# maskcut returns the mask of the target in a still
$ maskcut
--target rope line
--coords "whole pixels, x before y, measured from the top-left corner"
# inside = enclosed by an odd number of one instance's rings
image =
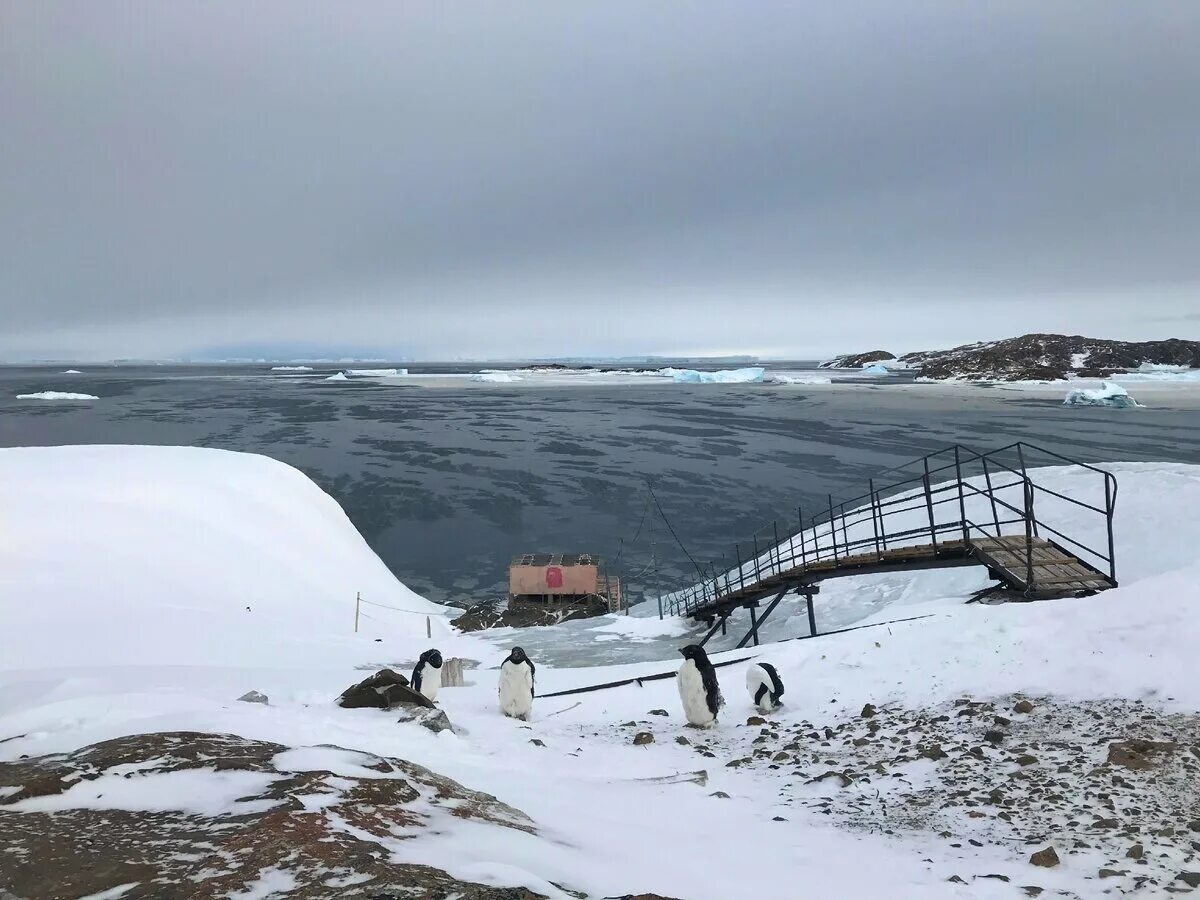
[[[441,616],[448,615],[448,613],[433,611],[420,611],[397,607],[368,600],[360,597],[358,602],[374,606],[402,612],[420,615],[435,616]]]
[[[695,560],[679,538],[661,505],[653,488],[652,484],[648,480],[647,485],[647,489],[671,535],[692,564],[703,581],[705,577],[703,570]]]

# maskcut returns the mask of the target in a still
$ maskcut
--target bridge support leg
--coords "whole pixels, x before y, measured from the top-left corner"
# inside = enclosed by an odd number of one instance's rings
[[[727,617],[721,617],[720,622],[721,632],[724,637],[727,633],[726,625]]]
[[[737,649],[744,648],[752,639],[756,647],[759,643],[758,636],[758,628],[765,623],[770,615],[783,598],[792,588],[785,588],[773,598],[764,611],[761,619],[757,617],[755,606],[750,606],[752,625],[751,630],[737,643]]]
[[[719,616],[719,620],[712,624],[709,630],[705,635],[703,639],[699,642],[699,646],[703,647],[712,636],[718,628],[725,630],[725,624],[729,614],[727,612]]]
[[[813,601],[813,595],[810,593],[805,595],[806,597],[807,613],[810,630],[810,637],[814,637],[817,635],[814,610]]]

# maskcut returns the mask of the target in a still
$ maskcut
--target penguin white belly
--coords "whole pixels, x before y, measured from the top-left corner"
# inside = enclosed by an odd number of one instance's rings
[[[432,702],[436,701],[440,689],[441,675],[440,669],[427,666],[422,669],[421,676],[421,683],[419,692]]]
[[[715,716],[709,708],[701,675],[693,661],[688,658],[677,674],[677,684],[685,715],[690,724],[700,726],[711,726],[715,721]]]
[[[532,672],[527,664],[516,664],[506,661],[501,666],[499,685],[499,698],[501,710],[507,717],[527,719],[532,709],[533,691]]]

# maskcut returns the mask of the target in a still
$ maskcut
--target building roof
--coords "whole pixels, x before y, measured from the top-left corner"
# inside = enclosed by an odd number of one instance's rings
[[[522,554],[513,558],[511,565],[516,566],[574,566],[578,565],[585,566],[599,566],[601,562],[600,557],[587,553],[577,554]]]

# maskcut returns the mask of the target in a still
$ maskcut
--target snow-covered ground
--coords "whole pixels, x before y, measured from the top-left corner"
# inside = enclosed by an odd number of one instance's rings
[[[727,705],[711,733],[685,728],[671,679],[537,701],[530,724],[504,719],[496,709],[496,668],[505,651],[482,637],[448,633],[438,608],[403,588],[370,551],[334,502],[296,470],[261,457],[189,448],[72,447],[0,451],[0,504],[6,526],[0,556],[0,761],[72,750],[116,736],[155,731],[221,732],[303,748],[324,744],[413,761],[522,810],[534,820],[536,834],[448,818],[403,841],[381,842],[381,852],[444,869],[459,878],[497,885],[522,885],[553,898],[567,896],[555,883],[597,898],[649,892],[680,898],[1012,898],[1024,884],[1087,898],[1131,880],[1098,880],[1095,852],[1058,847],[1063,863],[1053,870],[1032,867],[1023,843],[951,842],[919,829],[872,833],[846,829],[819,808],[824,793],[867,798],[888,790],[883,779],[841,787],[788,781],[788,766],[738,764],[761,740],[743,684],[746,662],[718,670]],[[834,751],[798,730],[806,723],[856,723],[864,703],[933,712],[963,696],[998,698],[1015,692],[1067,701],[1129,698],[1168,712],[1200,710],[1194,651],[1198,639],[1200,466],[1117,464],[1119,588],[1095,597],[999,606],[961,605],[971,570],[887,578],[875,590],[867,578],[830,582],[819,596],[819,615],[851,620],[934,613],[919,621],[714,655],[717,662],[757,654],[777,666],[787,686],[786,704],[766,730],[795,733],[794,752],[818,759]],[[443,655],[480,660],[463,687],[443,689],[439,701],[458,731],[434,733],[377,710],[343,710],[331,702],[341,690],[381,664],[405,670],[425,647],[426,615]],[[542,661],[536,674],[539,694],[673,669],[674,661],[574,668]],[[685,641],[685,623],[632,617],[598,620],[594,643],[675,646]],[[126,784],[111,803],[126,807],[155,803],[154,794]],[[909,781],[929,777],[942,762],[919,759],[902,772]],[[352,632],[355,593],[382,606],[363,606],[359,634]],[[291,881],[282,876],[258,897],[285,897]],[[269,706],[234,701],[251,688],[269,695]],[[329,750],[300,750],[296,758],[328,765]],[[1044,483],[1068,484],[1077,473],[1063,468]],[[704,769],[705,782],[672,777]],[[653,743],[634,746],[637,731],[653,734]],[[1020,767],[997,760],[998,777]],[[95,792],[81,792],[80,803],[96,804]]]

